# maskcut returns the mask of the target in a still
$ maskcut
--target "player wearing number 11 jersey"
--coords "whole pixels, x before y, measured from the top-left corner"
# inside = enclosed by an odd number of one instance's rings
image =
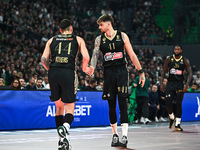
[[[41,62],[45,68],[48,72],[48,76],[50,85],[51,95],[51,100],[55,102],[56,107],[56,111],[55,120],[59,137],[58,148],[64,150],[69,150],[70,148],[69,140],[67,134],[74,117],[73,118],[74,111],[76,94],[77,90],[78,82],[75,69],[75,61],[79,50],[83,57],[82,68],[83,71],[89,74],[91,69],[87,67],[89,60],[89,55],[87,50],[83,39],[79,37],[72,34],[73,30],[72,23],[70,20],[65,19],[60,22],[60,30],[61,34],[53,37],[47,41],[41,60]],[[63,118],[64,109],[65,111],[65,115]],[[51,60],[49,65],[49,59]]]
[[[102,35],[98,36],[95,41],[95,45],[92,58],[91,60],[91,64],[90,68],[92,69],[92,74],[96,66],[98,54],[99,56],[99,50],[103,56],[104,78],[104,82],[103,93],[102,98],[108,102],[110,123],[112,128],[113,134],[112,143],[111,141],[111,146],[118,146],[127,147],[128,140],[127,138],[128,126],[128,122],[127,105],[126,101],[128,89],[128,71],[126,65],[126,52],[127,52],[131,60],[136,67],[139,71],[140,75],[140,82],[143,88],[145,81],[145,77],[138,59],[133,50],[128,37],[125,33],[113,29],[114,20],[111,15],[107,14],[103,14],[97,21],[97,22],[102,33]],[[119,138],[117,130],[117,126],[116,103],[116,97],[118,94],[118,100],[120,112],[120,121],[122,128],[122,137],[119,143]]]

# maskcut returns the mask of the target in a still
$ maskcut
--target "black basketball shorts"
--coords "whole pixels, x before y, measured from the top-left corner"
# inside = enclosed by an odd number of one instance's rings
[[[126,67],[127,66],[117,66],[113,67],[108,67],[104,68],[104,83],[102,99],[105,100],[115,99],[116,98],[116,94],[118,94],[119,97],[127,97],[128,95],[128,71]]]
[[[179,94],[184,94],[183,91],[184,85],[182,81],[179,82],[179,81],[176,82],[170,81],[167,82],[166,90],[165,95],[166,93],[166,101],[168,99],[175,100],[178,93]]]
[[[51,67],[48,74],[49,84],[50,84],[51,96],[52,97],[51,99],[52,101],[56,101],[60,99],[61,97],[61,101],[65,103],[71,103],[75,102],[78,84],[78,80],[76,72],[72,69],[67,68]]]

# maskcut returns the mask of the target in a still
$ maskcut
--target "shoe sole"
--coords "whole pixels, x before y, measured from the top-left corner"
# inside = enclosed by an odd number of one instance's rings
[[[119,146],[125,148],[127,148],[127,144],[120,143]]]
[[[62,150],[70,150],[69,147],[69,141],[65,138],[64,137],[63,142]]]
[[[58,134],[61,138],[65,138],[66,136],[66,131],[64,127],[63,126],[59,126],[57,130]]]
[[[112,144],[111,147],[118,147],[120,145],[118,144]]]
[[[175,127],[175,131],[184,131],[182,129],[176,128]]]

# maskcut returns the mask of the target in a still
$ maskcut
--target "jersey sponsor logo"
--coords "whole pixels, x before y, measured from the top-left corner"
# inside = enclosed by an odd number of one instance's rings
[[[56,40],[63,41],[70,41],[74,39],[72,38],[56,38]]]
[[[49,105],[47,109],[46,116],[47,117],[51,116],[55,116],[56,110],[55,104],[54,106],[50,105]]]
[[[56,40],[64,41],[68,40],[65,38],[56,38]]]
[[[105,61],[108,61],[117,59],[121,59],[123,56],[122,52],[117,52],[119,53],[113,52],[115,53],[108,52],[110,53],[106,53],[104,56]]]
[[[91,112],[92,105],[76,105],[75,108],[74,112],[74,116],[90,116],[90,112]]]
[[[183,74],[182,73],[182,71],[174,68],[173,67],[170,71],[170,74],[179,75]]]
[[[91,113],[92,105],[76,105],[75,108],[74,112],[74,116],[90,116]],[[51,116],[49,117],[54,117],[56,113],[56,109],[55,105],[48,105],[46,114],[46,118],[47,117]]]

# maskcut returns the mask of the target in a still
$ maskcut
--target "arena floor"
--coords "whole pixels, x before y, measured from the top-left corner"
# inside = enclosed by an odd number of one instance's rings
[[[176,132],[168,128],[168,123],[151,123],[147,125],[139,124],[134,124],[130,125],[129,129],[128,140],[128,148],[125,150],[187,150],[200,150],[200,121],[197,122],[182,122],[182,128],[185,130],[182,132]],[[31,130],[9,131],[0,131],[0,150],[57,150],[57,136],[56,129],[47,129],[43,130]],[[110,147],[112,135],[110,127],[88,127],[86,128],[74,128],[70,129],[70,135],[72,150],[120,150],[126,148],[114,147]],[[121,129],[120,126],[118,132],[121,137]]]

